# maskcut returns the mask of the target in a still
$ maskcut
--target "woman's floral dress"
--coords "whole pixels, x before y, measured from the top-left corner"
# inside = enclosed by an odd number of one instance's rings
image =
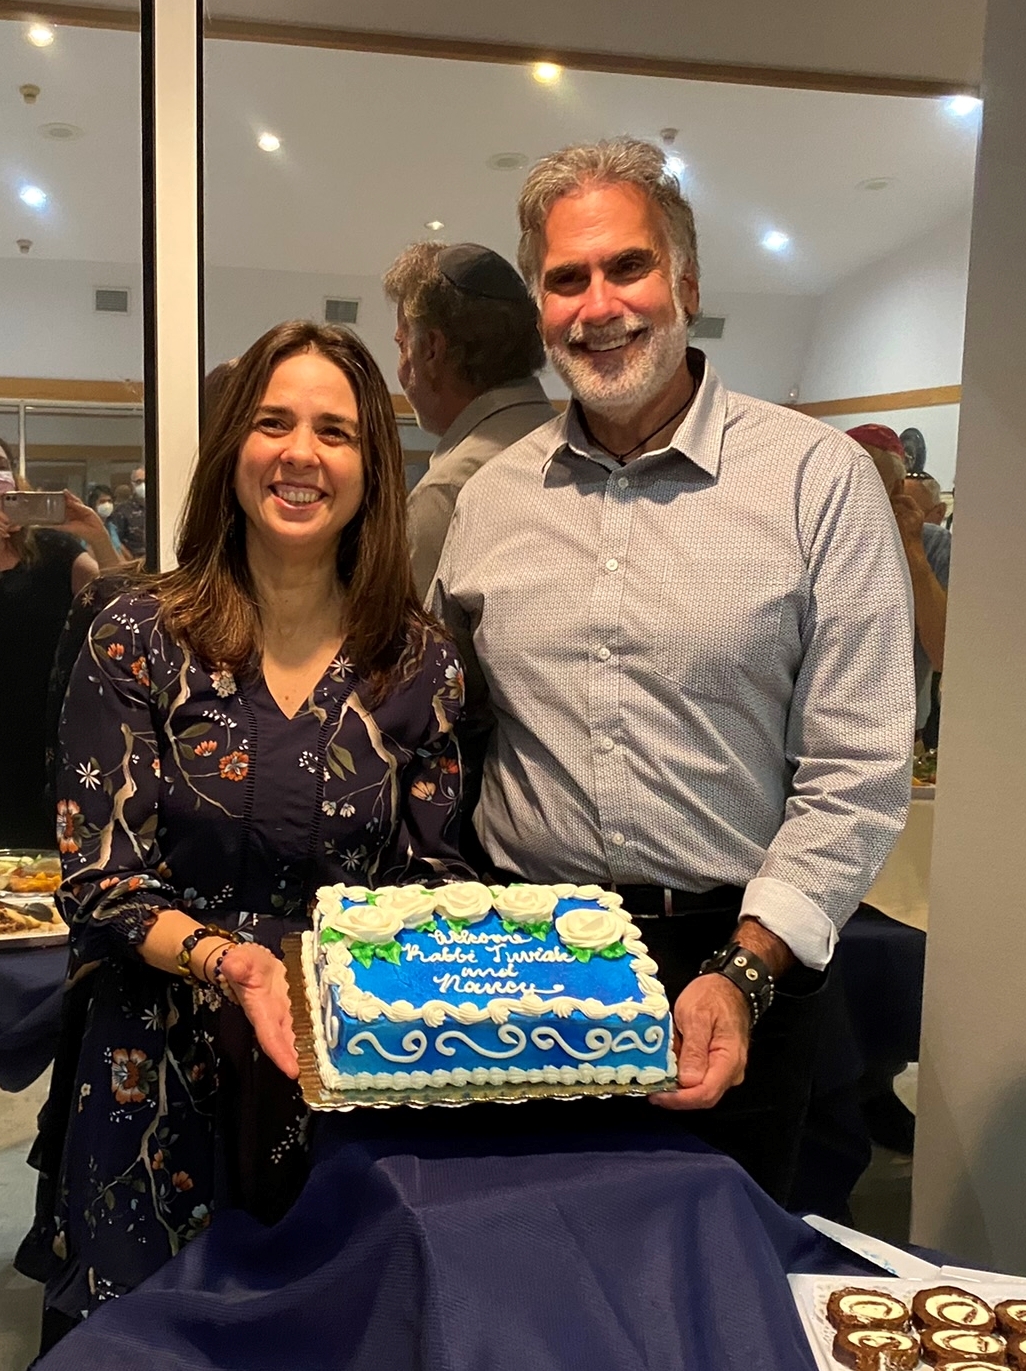
[[[263,682],[209,671],[162,631],[152,595],[122,595],[97,617],[72,676],[62,718],[57,837],[66,877],[60,898],[71,932],[72,987],[44,1130],[37,1222],[18,1262],[47,1281],[47,1304],[73,1317],[139,1283],[205,1226],[217,1204],[239,1204],[268,1221],[280,1216],[303,1182],[307,1116],[297,1089],[259,1051],[242,1011],[184,980],[146,966],[136,950],[160,909],[180,908],[278,949],[283,932],[307,926],[307,904],[317,885],[344,880],[367,886],[473,875],[456,853],[461,774],[453,727],[462,705],[463,676],[449,643],[426,631],[421,662],[409,649],[396,686],[380,705],[367,707],[368,690],[340,654],[293,719],[285,718]]]

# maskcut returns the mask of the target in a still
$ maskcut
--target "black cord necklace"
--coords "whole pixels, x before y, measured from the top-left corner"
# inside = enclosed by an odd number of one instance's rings
[[[633,456],[658,434],[681,416],[689,407],[698,391],[693,379],[691,392],[682,406],[647,435],[639,442],[623,453],[617,453],[604,444],[594,436],[582,410],[581,417],[586,434],[590,441],[616,460],[622,462]]]

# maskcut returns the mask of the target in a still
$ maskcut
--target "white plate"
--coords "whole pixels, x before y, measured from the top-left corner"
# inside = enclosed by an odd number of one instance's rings
[[[789,1274],[788,1279],[800,1318],[821,1371],[839,1371],[842,1365],[831,1355],[835,1332],[826,1316],[827,1303],[832,1292],[844,1288],[874,1289],[893,1295],[910,1307],[913,1296],[919,1291],[939,1285],[956,1285],[967,1287],[991,1306],[1005,1299],[1026,1297],[1026,1279],[993,1278],[986,1272],[975,1272],[975,1281],[967,1274],[958,1280],[942,1268],[937,1278],[915,1280],[890,1277],[827,1276],[802,1274]],[[927,1363],[919,1362],[920,1367],[927,1367]]]
[[[62,923],[51,930],[47,928],[27,930],[23,932],[0,933],[0,952],[42,946],[57,946],[67,943],[70,934],[67,926]]]

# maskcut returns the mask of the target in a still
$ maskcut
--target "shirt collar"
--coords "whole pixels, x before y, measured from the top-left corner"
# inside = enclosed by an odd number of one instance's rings
[[[698,382],[696,394],[686,414],[668,442],[661,448],[632,461],[631,465],[673,453],[688,460],[711,476],[718,476],[722,449],[727,405],[725,388],[702,351],[689,347],[687,351],[689,369]],[[568,453],[608,466],[614,459],[590,443],[584,431],[577,402],[570,401],[543,454],[543,467]]]
[[[549,403],[540,382],[536,376],[517,379],[505,385],[495,387],[479,395],[466,406],[440,438],[433,452],[433,457],[439,457],[448,453],[461,442],[479,425],[494,414],[506,409],[520,405]]]

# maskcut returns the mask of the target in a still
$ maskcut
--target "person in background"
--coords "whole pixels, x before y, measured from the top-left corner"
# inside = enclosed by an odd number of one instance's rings
[[[489,249],[473,244],[419,243],[403,252],[384,277],[384,287],[397,312],[398,379],[422,428],[439,437],[427,472],[408,496],[409,530],[414,578],[419,594],[426,595],[436,568],[457,497],[462,487],[490,458],[553,417],[554,412],[536,376],[544,364],[544,350],[538,332],[536,307],[519,275],[505,259]]]
[[[131,472],[131,494],[129,498],[115,505],[112,515],[112,522],[122,545],[133,558],[144,558],[146,550],[146,489],[144,468],[138,467]]]
[[[0,847],[54,849],[54,812],[46,798],[46,709],[47,687],[56,646],[74,595],[96,576],[99,569],[122,565],[98,514],[66,491],[67,519],[60,527],[22,527],[12,524],[0,509],[0,698],[3,710],[3,737],[0,743]],[[13,452],[0,441],[0,494],[28,487],[16,476]]]
[[[727,390],[687,333],[699,307],[697,245],[692,212],[658,147],[626,138],[551,154],[529,172],[520,198],[520,270],[538,302],[547,354],[575,397],[566,411],[488,463],[461,492],[437,574],[433,604],[456,641],[468,675],[468,748],[483,753],[483,783],[474,825],[497,879],[594,882],[615,887],[641,926],[673,1006],[678,1037],[677,1088],[655,1097],[665,1115],[632,1101],[606,1101],[589,1123],[601,1129],[623,1109],[646,1109],[646,1127],[688,1128],[734,1157],[782,1204],[789,1199],[820,1037],[827,970],[841,928],[873,880],[903,824],[908,806],[913,714],[911,604],[900,540],[875,472],[855,442],[805,416]]]
[[[929,525],[944,526],[947,518],[947,506],[943,499],[939,482],[926,471],[907,474],[903,482],[903,493],[914,501],[923,513],[924,523]]]
[[[915,609],[915,682],[917,703],[916,726],[921,731],[930,715],[932,706],[932,677],[943,670],[948,579],[950,559],[950,532],[934,523],[926,522],[920,504],[905,492],[904,450],[900,436],[890,427],[870,423],[847,431],[870,455],[882,480],[898,526],[912,583]]]
[[[237,1206],[270,1223],[282,1215],[305,1178],[308,1116],[296,1083],[298,1068],[280,943],[284,933],[309,927],[308,905],[318,885],[343,881],[372,885],[473,876],[456,851],[462,778],[453,728],[462,706],[462,671],[450,645],[415,596],[406,542],[403,456],[387,385],[363,342],[346,331],[295,321],[271,329],[238,360],[205,426],[178,536],[176,570],[142,579],[96,616],[69,685],[61,726],[57,808],[64,879],[58,898],[70,929],[74,1009],[65,1016],[40,1143],[41,1168],[35,1227],[18,1252],[18,1270],[46,1282],[43,1339],[47,1346],[102,1301],[131,1289],[202,1231],[216,1206]]]
[[[108,485],[98,484],[91,487],[88,493],[86,502],[99,516],[116,552],[128,559],[128,554],[123,552],[123,548],[116,529],[111,521],[115,505],[113,492]]]
[[[925,472],[927,452],[926,440],[921,430],[915,427],[908,427],[899,434],[902,450],[902,454],[907,474],[913,475]]]

